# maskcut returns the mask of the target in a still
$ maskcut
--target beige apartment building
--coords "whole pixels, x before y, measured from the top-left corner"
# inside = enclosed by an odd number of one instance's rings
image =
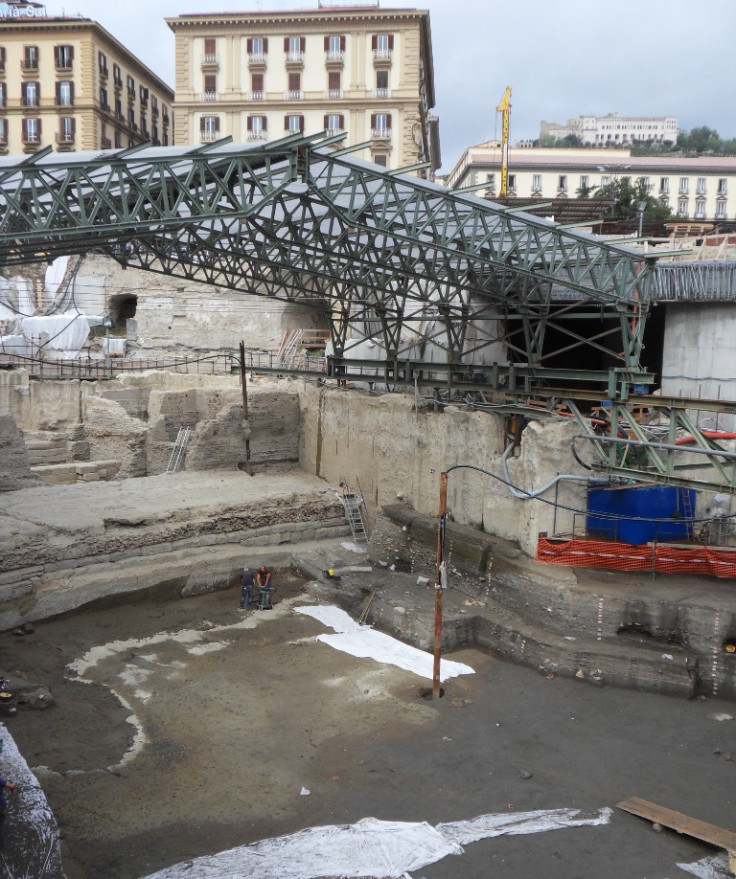
[[[173,142],[173,91],[98,23],[86,18],[51,17],[23,14],[0,18],[0,154],[32,153],[49,145],[60,151],[124,148],[148,141],[162,146]]]
[[[549,199],[579,197],[584,191],[591,195],[597,188],[627,177],[634,183],[640,178],[645,181],[650,195],[666,199],[675,217],[685,220],[710,221],[736,220],[736,157],[721,157],[709,156],[690,158],[671,156],[632,156],[629,149],[612,150],[589,148],[511,148],[509,152],[508,175],[508,195],[513,197]],[[487,187],[483,193],[489,200],[498,197],[501,178],[501,144],[495,140],[466,150],[446,180],[448,186],[455,188],[486,183]]]
[[[429,12],[413,9],[381,9],[377,5],[292,11],[188,14],[166,20],[176,36],[176,143],[208,143],[230,134],[236,142],[275,140],[293,133],[346,133],[342,146],[367,145],[355,155],[390,168],[408,167],[428,161],[430,167],[417,172],[428,177],[440,164],[438,121],[430,112],[435,100]]]

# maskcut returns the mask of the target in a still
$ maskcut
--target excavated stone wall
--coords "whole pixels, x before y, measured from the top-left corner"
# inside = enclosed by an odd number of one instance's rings
[[[419,512],[437,515],[440,473],[455,465],[471,465],[489,471],[491,475],[464,469],[452,471],[448,478],[448,510],[456,520],[518,543],[527,554],[535,555],[539,532],[572,532],[575,514],[542,502],[515,498],[503,481],[502,457],[505,445],[504,420],[497,415],[448,406],[441,413],[405,394],[377,396],[304,384],[300,393],[302,422],[300,458],[303,468],[336,483],[342,480],[361,492],[373,514],[381,506],[403,499]],[[570,423],[540,422],[529,424],[522,434],[521,446],[508,461],[509,481],[529,492],[535,490],[561,474],[588,475],[572,456],[569,442],[578,429]],[[585,490],[583,482],[563,481],[544,496],[573,509],[585,508]]]

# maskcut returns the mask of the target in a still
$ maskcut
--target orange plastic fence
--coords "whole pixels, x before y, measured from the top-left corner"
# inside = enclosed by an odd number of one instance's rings
[[[630,571],[657,571],[667,573],[703,574],[723,578],[736,578],[736,551],[716,550],[705,546],[688,548],[675,547],[664,544],[648,544],[636,546],[625,543],[592,540],[576,538],[560,542],[541,537],[538,544],[537,561],[573,567],[591,567]]]

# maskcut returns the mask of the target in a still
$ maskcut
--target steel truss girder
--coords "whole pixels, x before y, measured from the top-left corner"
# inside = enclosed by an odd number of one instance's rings
[[[592,347],[626,368],[637,368],[653,263],[624,248],[604,244],[593,237],[410,177],[390,173],[332,151],[317,137],[292,137],[264,145],[216,145],[211,149],[142,149],[136,152],[41,156],[32,163],[0,163],[0,264],[10,265],[95,248],[112,253],[125,264],[256,294],[324,308],[332,325],[334,350],[346,354],[354,337],[377,338],[391,359],[406,353],[405,329],[420,341],[440,347],[451,364],[504,340],[515,358],[540,368],[552,354],[544,347],[551,327],[567,336],[568,349]],[[590,339],[563,324],[569,305],[554,301],[553,289],[573,291],[578,309],[594,306],[618,318],[618,332],[608,331]],[[477,326],[494,312],[506,327],[490,333]],[[516,321],[521,320],[523,344],[512,338]]]

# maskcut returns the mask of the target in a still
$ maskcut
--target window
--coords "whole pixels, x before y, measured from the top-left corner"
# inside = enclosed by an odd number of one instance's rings
[[[130,75],[127,75],[126,81],[128,94],[130,101],[134,100],[136,95],[134,78]]]
[[[130,106],[129,105],[127,119],[128,117],[128,124],[133,130],[137,130],[137,125],[135,121],[135,111],[134,107]]]
[[[373,162],[377,165],[383,167],[387,167],[388,158],[386,154],[374,154],[373,158]]]
[[[248,139],[265,139],[267,132],[267,117],[262,115],[248,116],[247,123]]]
[[[120,121],[124,119],[122,107],[122,102],[120,97],[115,97],[114,104],[114,114],[116,119]]]
[[[542,186],[542,179],[541,174],[534,174],[532,182],[532,192],[541,192]]]
[[[306,37],[293,36],[284,38],[284,49],[287,62],[302,62],[304,53],[306,46]]]
[[[158,100],[155,96],[151,96],[151,111],[153,116],[158,116],[159,112],[158,104]]]
[[[285,116],[284,125],[285,130],[290,134],[304,133],[304,116],[299,114],[289,114]]]
[[[723,196],[727,195],[727,178],[718,178],[717,191],[718,196]]]
[[[268,39],[261,37],[247,38],[247,52],[251,63],[265,62],[265,58],[268,52]]]
[[[101,50],[98,54],[98,63],[100,74],[107,77],[108,72],[106,56]]]
[[[301,72],[289,72],[288,77],[288,84],[287,99],[298,99],[302,97],[301,88]]]
[[[0,144],[7,145],[8,137],[8,122],[7,118],[0,118]]]
[[[689,179],[685,177],[679,178],[679,193],[688,193],[689,189]]]
[[[507,178],[507,187],[508,191],[514,191],[516,188],[516,174],[509,174]]]
[[[339,99],[341,96],[341,75],[340,71],[329,71],[328,76],[328,91],[327,98],[335,98]]]
[[[678,215],[683,216],[687,216],[688,208],[688,199],[678,199]]]
[[[7,103],[7,94],[6,85],[4,82],[0,82],[0,107],[6,107]]]
[[[262,100],[264,97],[264,77],[263,73],[253,73],[251,76],[251,96],[253,100]]]
[[[696,189],[697,194],[706,194],[706,178],[699,177],[697,178]]]
[[[716,217],[719,219],[724,219],[726,216],[726,202],[718,202],[716,206]]]
[[[168,133],[164,132],[162,136],[162,145],[164,146],[168,146],[169,144],[169,138]]]
[[[120,149],[122,145],[122,136],[120,131],[116,130],[114,133],[114,146],[116,149]]]
[[[393,34],[374,34],[372,37],[372,48],[375,60],[390,60],[394,46],[394,38]]]
[[[158,126],[159,125],[153,124],[152,129],[152,140],[155,145],[159,145],[160,141]]]
[[[74,47],[70,45],[58,45],[54,47],[55,59],[55,65],[57,69],[69,69],[72,67],[74,55]]]
[[[610,175],[602,175],[601,178],[601,186],[608,186],[610,183]]]
[[[374,113],[371,117],[371,127],[374,137],[385,138],[390,137],[391,131],[391,114],[385,113]]]
[[[62,143],[70,143],[74,141],[75,137],[75,125],[76,121],[74,117],[60,117],[59,142]]]
[[[141,85],[139,88],[140,97],[140,101],[142,105],[148,103],[149,95],[149,89]]]
[[[376,70],[376,97],[380,98],[385,97],[390,97],[389,82],[389,74],[388,70]]]
[[[344,130],[344,114],[327,114],[324,118],[324,128],[330,133],[336,133]]]
[[[24,46],[24,57],[22,63],[22,69],[29,70],[37,70],[39,65],[39,51],[37,46]]]
[[[204,63],[217,63],[217,43],[216,38],[204,38]]]
[[[341,61],[345,50],[346,40],[345,36],[341,35],[329,35],[324,37],[324,49],[327,61]]]
[[[113,78],[115,87],[120,88],[122,87],[122,79],[121,68],[117,63],[113,63]]]
[[[145,115],[141,115],[140,123],[141,129],[141,134],[146,137],[148,136],[147,120]]]
[[[56,103],[60,106],[72,106],[74,102],[74,84],[72,81],[64,80],[56,83]]]
[[[645,193],[649,193],[651,186],[650,182],[650,178],[646,176],[639,178],[642,188]]]
[[[26,107],[38,107],[40,100],[40,84],[35,81],[21,83],[22,101],[22,105]]]
[[[486,173],[486,182],[489,189],[495,190],[495,173]]]
[[[660,184],[659,191],[661,195],[665,195],[669,193],[669,177],[661,177],[660,180]]]
[[[41,137],[41,118],[24,118],[22,121],[22,138],[24,143],[31,144],[35,144],[40,143]]]
[[[204,94],[203,99],[207,101],[214,101],[217,97],[217,74],[206,74],[204,77]]]
[[[220,120],[218,115],[208,115],[200,117],[200,133],[203,140],[215,140],[219,137],[220,127]]]
[[[700,198],[696,200],[695,213],[695,217],[701,219],[705,217],[705,208],[706,204],[705,199],[700,199]]]
[[[0,46],[0,71],[5,71],[6,57],[6,51],[4,46]]]
[[[581,175],[580,178],[579,188],[587,192],[590,188],[589,177],[588,175]]]
[[[558,182],[558,190],[563,191],[567,191],[567,175],[559,175]]]
[[[107,89],[103,87],[100,87],[99,92],[99,99],[100,105],[103,110],[108,110],[109,108]]]

